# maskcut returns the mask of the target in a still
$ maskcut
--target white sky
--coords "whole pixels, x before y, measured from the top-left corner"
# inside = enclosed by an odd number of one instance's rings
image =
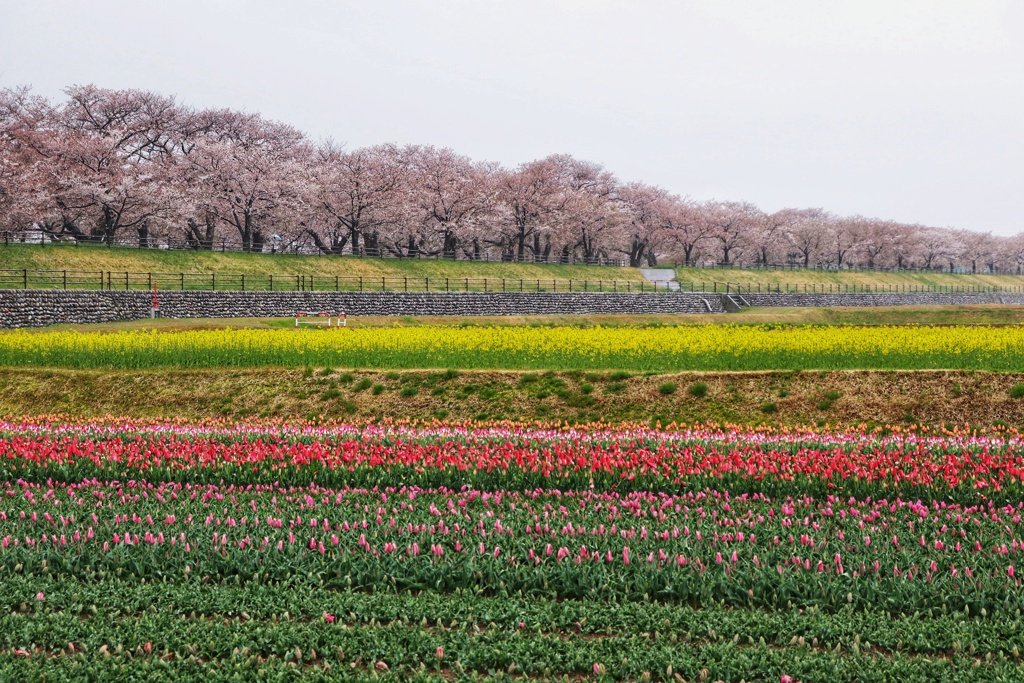
[[[383,142],[432,144],[511,165],[559,151],[604,164],[624,180],[643,180],[698,199],[750,200],[768,210],[796,206],[1011,234],[1024,230],[1024,2],[975,0],[732,0],[636,2],[605,0],[416,1],[242,0],[0,0],[0,87],[29,84],[50,97],[72,83],[157,90],[198,106],[223,106],[254,111],[354,147]]]

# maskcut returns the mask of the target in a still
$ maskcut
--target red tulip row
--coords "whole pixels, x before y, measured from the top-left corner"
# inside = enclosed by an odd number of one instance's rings
[[[568,431],[484,428],[478,429],[345,428],[315,430],[205,430],[166,425],[106,428],[99,425],[0,425],[0,466],[10,478],[55,477],[71,480],[93,477],[198,482],[226,479],[238,483],[307,483],[312,478],[328,486],[407,484],[426,486],[469,484],[484,488],[518,488],[555,485],[563,489],[595,486],[620,490],[671,490],[709,486],[777,494],[795,488],[813,493],[840,488],[856,495],[889,495],[918,490],[931,497],[954,489],[962,499],[990,496],[1012,501],[1024,488],[1024,443],[1016,437],[878,437],[870,433],[768,435],[735,431],[694,431],[665,434],[643,430]]]

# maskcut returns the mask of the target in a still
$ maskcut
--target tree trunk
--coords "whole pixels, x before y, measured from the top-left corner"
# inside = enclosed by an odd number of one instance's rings
[[[632,239],[629,251],[629,259],[631,268],[641,267],[646,250],[646,241],[640,241],[635,234]]]
[[[212,250],[216,227],[216,223],[212,216],[205,217],[205,226],[203,230],[200,229],[200,224],[190,219],[187,224],[187,232],[186,243],[192,248],[196,250]]]
[[[446,229],[444,233],[442,248],[442,254],[444,258],[453,260],[457,258],[457,252],[458,240],[454,232]]]
[[[365,252],[366,255],[371,256],[380,257],[379,234],[376,230],[372,232],[362,234],[363,238],[363,247],[361,247],[361,253]]]

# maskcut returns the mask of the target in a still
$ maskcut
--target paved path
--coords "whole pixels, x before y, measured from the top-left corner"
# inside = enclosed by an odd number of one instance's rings
[[[680,287],[678,283],[673,280],[675,276],[675,270],[670,268],[654,268],[650,269],[641,269],[642,276],[648,280],[659,284],[663,283],[667,283],[668,288],[672,291],[678,291]]]

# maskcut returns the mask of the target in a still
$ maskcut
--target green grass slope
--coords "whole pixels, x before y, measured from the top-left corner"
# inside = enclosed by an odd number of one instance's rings
[[[385,259],[340,257],[150,250],[123,248],[21,245],[0,246],[0,269],[155,272],[172,273],[279,274],[329,276],[465,278],[552,279],[642,281],[643,277],[638,269],[612,267],[528,264],[417,259]]]
[[[768,284],[795,285],[857,285],[930,286],[954,286],[958,287],[983,286],[1024,287],[1024,275],[952,274],[948,273],[808,270],[772,270],[729,268],[704,269],[700,268],[677,268],[676,280],[684,285],[684,289],[689,289],[689,283],[695,283],[698,289],[702,282],[710,286],[712,282],[725,283],[755,283]]]

